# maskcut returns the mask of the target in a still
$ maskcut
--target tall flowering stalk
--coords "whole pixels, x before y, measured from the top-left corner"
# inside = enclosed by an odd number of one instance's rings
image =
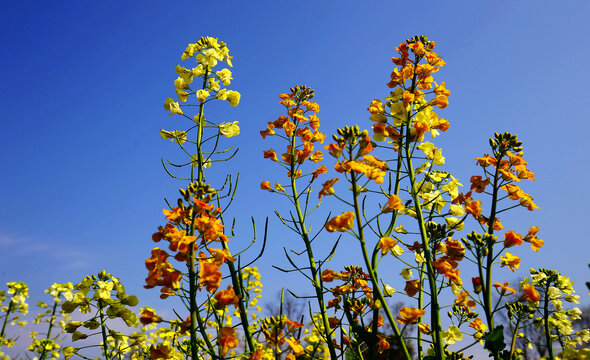
[[[264,157],[276,162],[283,167],[289,180],[288,185],[284,186],[277,182],[272,188],[269,181],[263,181],[260,188],[287,197],[293,205],[296,215],[290,219],[285,219],[277,212],[278,216],[284,224],[299,235],[305,247],[304,253],[308,261],[309,274],[304,275],[309,278],[314,289],[321,322],[318,326],[323,340],[326,345],[331,359],[337,359],[336,351],[333,341],[333,333],[327,313],[320,270],[323,261],[317,260],[313,250],[312,241],[316,238],[310,232],[309,216],[320,204],[310,206],[310,199],[314,183],[322,173],[328,172],[325,165],[315,165],[323,161],[323,153],[315,148],[316,144],[324,142],[325,136],[320,130],[320,121],[317,115],[320,108],[318,104],[312,100],[314,96],[314,90],[306,86],[294,86],[289,94],[280,94],[280,102],[286,109],[286,116],[282,115],[276,120],[268,123],[266,129],[260,131],[261,137],[274,136],[284,139],[287,145],[284,153],[279,157],[274,149],[264,150]],[[302,166],[305,162],[314,164],[313,169]],[[298,189],[298,184],[303,183],[302,189]],[[320,191],[319,199],[323,195]]]
[[[200,358],[202,351],[215,359],[225,357],[231,349],[236,348],[239,341],[234,327],[225,325],[227,316],[226,307],[233,305],[239,318],[247,352],[253,352],[255,348],[247,311],[248,293],[243,283],[240,266],[233,265],[237,259],[231,256],[228,245],[229,238],[224,223],[223,214],[233,199],[237,182],[230,177],[220,189],[216,189],[206,182],[205,171],[216,162],[229,160],[235,152],[228,154],[230,149],[218,149],[221,137],[233,137],[239,134],[238,122],[215,123],[205,118],[205,105],[214,100],[228,101],[231,106],[237,106],[240,100],[239,92],[222,87],[230,85],[233,73],[227,68],[216,70],[217,65],[223,62],[232,67],[228,46],[212,37],[203,37],[194,44],[190,43],[180,59],[196,61],[196,67],[188,68],[179,65],[175,69],[179,76],[174,82],[179,103],[171,98],[166,99],[164,106],[170,113],[182,116],[190,121],[190,127],[186,130],[160,130],[161,137],[175,141],[189,160],[178,164],[168,162],[176,168],[190,167],[189,177],[180,177],[173,174],[163,162],[167,172],[175,178],[187,181],[188,185],[180,190],[181,195],[176,204],[163,211],[168,223],[152,236],[155,242],[166,241],[176,261],[186,265],[186,269],[175,267],[168,260],[170,255],[167,251],[157,247],[152,250],[152,256],[145,262],[149,272],[146,288],[160,287],[161,297],[180,296],[190,314],[186,319],[178,319],[187,323],[190,340],[190,356],[194,359]],[[228,268],[231,282],[225,290],[219,290],[223,279],[222,268],[225,264]],[[198,109],[193,117],[184,113],[190,109]]]

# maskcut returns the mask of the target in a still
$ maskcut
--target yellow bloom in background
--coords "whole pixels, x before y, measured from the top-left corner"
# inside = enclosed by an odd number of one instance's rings
[[[447,331],[442,330],[443,341],[447,344],[451,345],[455,343],[456,341],[460,341],[463,339],[463,335],[459,328],[455,325],[451,325],[448,329]]]
[[[219,126],[219,132],[227,138],[234,137],[240,134],[240,128],[238,125],[239,121],[235,121],[232,123],[221,123]]]

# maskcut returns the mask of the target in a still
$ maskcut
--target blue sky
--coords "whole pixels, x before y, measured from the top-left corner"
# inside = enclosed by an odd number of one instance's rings
[[[0,40],[4,47],[0,59],[0,96],[4,137],[0,145],[2,200],[0,212],[0,283],[21,280],[30,284],[33,299],[53,282],[75,282],[104,268],[121,278],[130,293],[136,293],[143,303],[165,308],[155,292],[142,289],[146,272],[143,262],[154,245],[149,237],[162,222],[163,197],[174,199],[179,186],[162,171],[159,158],[178,156],[174,146],[158,137],[159,128],[180,129],[183,124],[163,111],[163,99],[174,94],[175,68],[186,45],[206,34],[227,42],[234,60],[232,89],[243,93],[239,107],[212,106],[212,114],[220,121],[240,121],[242,135],[228,143],[241,147],[236,159],[219,173],[240,171],[240,194],[229,215],[237,218],[239,242],[246,244],[251,235],[250,216],[261,226],[266,216],[271,216],[267,258],[260,265],[270,295],[286,280],[270,266],[286,264],[280,249],[293,247],[296,240],[272,216],[277,198],[258,190],[258,184],[277,168],[262,158],[262,150],[270,147],[259,138],[258,131],[282,113],[276,97],[298,83],[315,88],[323,129],[328,135],[347,123],[370,127],[366,108],[372,99],[386,96],[395,45],[415,34],[427,34],[448,64],[436,76],[452,91],[449,107],[439,114],[451,122],[451,129],[437,140],[447,160],[447,168],[466,185],[470,176],[479,173],[473,158],[488,151],[487,139],[496,131],[517,133],[525,145],[525,157],[538,180],[525,186],[541,209],[532,213],[518,208],[509,219],[502,219],[506,228],[524,232],[532,225],[540,226],[545,245],[538,255],[524,247],[515,252],[523,257],[522,271],[514,275],[502,269],[498,279],[513,281],[530,267],[554,267],[573,278],[584,303],[590,302],[583,282],[590,280],[586,208],[590,198],[584,184],[588,176],[588,120],[590,40],[586,15],[590,10],[586,1],[406,2],[378,1],[220,2],[88,2],[30,2],[7,3],[0,15]],[[356,250],[352,241],[343,241],[343,255]],[[337,208],[337,202],[328,199],[325,206]]]

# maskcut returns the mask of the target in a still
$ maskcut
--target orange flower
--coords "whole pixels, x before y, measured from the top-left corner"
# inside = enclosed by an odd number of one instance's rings
[[[257,349],[256,351],[251,354],[248,360],[263,360],[265,355],[264,350],[262,349]]]
[[[215,309],[220,310],[224,308],[225,306],[233,304],[236,308],[238,303],[239,298],[234,291],[231,285],[228,285],[227,290],[222,290],[217,292],[214,297],[216,301],[217,301],[215,305]]]
[[[331,195],[335,193],[335,192],[332,186],[337,182],[339,181],[339,178],[333,178],[323,183],[323,188],[319,191],[318,198],[322,198],[324,196]]]
[[[221,267],[224,263],[228,262],[235,262],[237,258],[233,258],[229,253],[229,250],[225,249],[214,248],[210,248],[207,250],[211,253],[212,257],[212,263],[217,265]]]
[[[292,337],[290,337],[285,339],[289,345],[289,348],[296,354],[294,355],[299,355],[303,353],[304,352],[304,348],[303,347],[298,340]]]
[[[412,297],[416,295],[420,290],[421,288],[420,282],[417,278],[416,280],[412,280],[406,281],[406,285],[404,289],[408,296]]]
[[[460,270],[458,269],[453,269],[455,270],[451,270],[446,273],[445,272],[445,277],[452,281],[457,285],[461,286],[462,284],[462,280],[460,277]]]
[[[445,240],[446,248],[446,254],[449,258],[451,260],[456,261],[460,261],[464,258],[465,254],[465,249],[459,240]]]
[[[516,271],[514,270],[519,268],[521,259],[517,256],[512,255],[512,254],[508,252],[507,251],[506,256],[507,257],[501,256],[501,267],[508,266],[511,271],[514,272]]]
[[[382,208],[382,212],[386,213],[390,212],[394,210],[402,210],[406,207],[402,204],[402,200],[397,196],[398,195],[392,194],[389,198],[386,205]]]
[[[429,324],[425,324],[423,323],[418,325],[418,328],[421,333],[425,335],[429,335],[431,334],[431,330],[429,326]]]
[[[338,157],[341,155],[343,148],[344,150],[345,144],[343,143],[341,144],[331,143],[328,145],[324,146],[324,149],[328,150],[331,156],[332,155],[334,157]]]
[[[545,241],[541,239],[536,236],[536,234],[539,230],[539,227],[534,226],[529,229],[529,230],[527,235],[525,236],[524,241],[531,243],[531,248],[535,251],[539,251],[542,246],[543,246],[544,242]]]
[[[500,188],[508,193],[508,198],[512,200],[517,200],[526,195],[518,186],[519,185],[507,184],[503,186]]]
[[[495,166],[497,162],[497,159],[494,157],[489,156],[488,154],[484,154],[484,156],[480,158],[474,158],[477,160],[476,164],[481,166],[484,167],[491,165]]]
[[[379,242],[378,246],[381,248],[381,255],[385,255],[392,249],[397,245],[397,240],[393,239],[389,237],[382,237]]]
[[[154,360],[163,359],[168,359],[171,357],[170,354],[170,350],[168,346],[164,345],[159,345],[161,346],[150,348],[150,353],[149,358]]]
[[[278,160],[275,150],[271,149],[263,151],[264,157],[264,158],[268,158],[272,160],[273,161],[277,162]]]
[[[467,213],[472,214],[474,218],[476,218],[480,215],[482,211],[481,206],[482,202],[478,200],[467,200],[465,204],[465,210]]]
[[[206,261],[200,261],[200,266],[199,273],[200,281],[199,286],[206,286],[206,290],[210,293],[215,292],[219,288],[222,278],[222,274],[220,270],[220,266],[210,263]]]
[[[445,88],[446,83],[445,82],[441,82],[441,84],[434,89],[434,92],[437,96],[442,95],[447,97],[451,94],[450,90],[449,90]]]
[[[335,316],[328,318],[329,325],[331,329],[335,329],[340,323],[340,320]]]
[[[487,331],[487,326],[484,324],[480,318],[476,318],[470,322],[469,326],[473,328],[477,331],[480,332],[484,332],[486,329]]]
[[[316,169],[317,170],[312,171],[313,180],[318,178],[320,174],[327,173],[327,169],[325,165],[321,165],[321,166]]]
[[[147,325],[151,323],[159,323],[163,321],[162,317],[156,315],[155,310],[149,307],[148,307],[141,309],[141,314],[140,321],[143,325]]]
[[[506,295],[507,293],[514,294],[517,292],[516,290],[510,287],[508,282],[506,282],[503,284],[500,283],[496,281],[495,282],[493,285],[496,289],[498,293],[502,296]]]
[[[378,99],[373,99],[367,110],[372,114],[383,114],[385,111],[382,101]]]
[[[436,269],[439,274],[445,274],[452,270],[456,266],[457,262],[451,263],[448,258],[448,257],[444,256],[439,258],[432,262],[433,267]]]
[[[486,186],[490,184],[490,180],[486,178],[484,181],[481,176],[472,176],[470,180],[472,184],[471,186],[471,190],[473,190],[478,193],[482,193],[485,189]]]
[[[269,181],[263,181],[262,183],[261,181],[260,187],[262,190],[266,190],[271,192],[275,191],[271,189],[271,186]]]
[[[321,275],[321,280],[324,282],[331,282],[336,279],[342,279],[342,274],[329,269],[327,269],[323,271]]]
[[[228,327],[222,327],[219,333],[218,345],[221,345],[221,350],[220,352],[222,356],[225,356],[230,349],[237,347],[239,341],[236,336],[234,328]]]
[[[378,345],[377,343],[378,347],[377,349],[379,354],[381,354],[386,350],[390,348],[390,345],[386,339],[382,336],[378,336],[379,338]]]
[[[455,299],[454,304],[462,307],[467,311],[469,312],[469,308],[473,308],[477,307],[475,301],[471,300],[469,297],[469,293],[465,291],[463,291],[458,294],[457,293],[457,298]]]
[[[165,209],[163,209],[163,213],[166,217],[166,219],[170,221],[172,223],[178,224],[187,213],[188,215],[188,210],[183,210],[178,207],[173,207],[172,211]]]
[[[424,315],[425,314],[425,310],[421,309],[413,308],[402,307],[400,310],[400,316],[396,317],[397,321],[401,323],[406,325],[411,324],[417,321],[417,319]]]
[[[354,212],[350,211],[337,216],[328,221],[325,225],[326,230],[329,232],[340,231],[338,232],[343,232],[353,229],[355,216]]]
[[[524,206],[525,207],[530,211],[533,211],[533,209],[539,209],[539,207],[532,201],[533,199],[530,195],[526,194],[520,199],[520,205]]]
[[[505,239],[504,242],[504,246],[508,248],[517,245],[517,246],[522,244],[523,242],[522,235],[518,234],[513,231],[509,231],[504,234]]]
[[[292,136],[296,126],[295,125],[294,123],[289,121],[290,122],[286,122],[283,126],[283,128],[287,136],[290,137]]]
[[[528,301],[534,303],[538,302],[540,298],[540,294],[538,293],[533,285],[529,284],[525,284],[523,287],[523,293],[524,293],[519,299],[519,301]]]

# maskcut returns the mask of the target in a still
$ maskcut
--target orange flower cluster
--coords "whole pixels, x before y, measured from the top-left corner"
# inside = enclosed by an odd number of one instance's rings
[[[340,173],[352,173],[361,174],[381,185],[383,183],[386,172],[389,168],[385,161],[381,161],[372,155],[363,155],[362,160],[358,161],[352,160],[344,160],[335,164],[335,170]],[[372,146],[370,148],[365,146],[365,153],[373,150]],[[367,136],[365,141],[370,144],[370,137]]]
[[[510,182],[519,182],[526,179],[534,181],[536,175],[525,166],[529,163],[522,158],[523,153],[514,154],[509,151],[506,151],[507,160],[501,160],[498,167],[498,159],[487,154],[480,158],[476,158],[476,164],[485,168],[489,166],[496,167],[502,179],[506,183],[500,188],[508,193],[508,198],[512,200],[519,200],[521,205],[531,211],[539,208],[533,201],[532,197],[520,189],[518,185],[512,184]],[[481,177],[475,176],[471,178],[472,185],[471,189],[475,189],[476,192],[482,192],[486,185],[490,183],[490,179],[482,180]]]
[[[458,285],[462,285],[462,280],[460,277],[460,271],[458,268],[458,262],[464,258],[465,254],[465,249],[459,240],[446,240],[444,246],[440,245],[440,250],[444,251],[445,255],[434,260],[432,264],[439,274],[441,274]]]
[[[174,269],[167,259],[169,254],[165,251],[157,247],[151,251],[151,257],[145,260],[145,265],[149,272],[148,276],[146,279],[146,285],[143,286],[148,289],[157,286],[162,286],[160,297],[163,299],[168,297],[174,295],[173,290],[179,289],[180,285],[179,285],[182,275],[180,272]]]
[[[220,286],[222,278],[222,273],[220,269],[223,264],[228,261],[235,261],[236,259],[230,256],[227,250],[217,249],[208,249],[212,255],[208,256],[203,252],[199,252],[199,287],[205,286],[207,291],[210,293],[214,293]],[[231,296],[230,288],[224,293],[218,296],[216,293],[216,300],[221,301],[228,301]],[[234,292],[232,300],[238,301],[237,300]],[[233,303],[234,302],[230,302],[225,305]]]
[[[414,37],[410,41],[402,43],[394,49],[398,52],[399,57],[393,57],[392,60],[394,64],[401,67],[394,69],[390,76],[391,80],[387,85],[391,88],[399,87],[403,89],[402,99],[405,107],[411,102],[424,98],[425,93],[420,90],[428,90],[433,89],[434,77],[431,75],[436,72],[446,64],[439,55],[432,51],[435,46],[434,41],[429,41],[424,37]],[[442,109],[448,105],[447,97],[451,94],[445,87],[444,82],[434,88],[435,97],[429,103],[429,105],[437,106]],[[411,84],[409,88],[405,84],[411,80]],[[425,58],[426,63],[419,63]],[[413,59],[410,58],[410,51],[413,55]]]
[[[303,327],[303,324],[297,322],[289,319],[287,316],[283,315],[280,317],[275,317],[267,319],[264,321],[261,329],[265,337],[267,343],[272,346],[280,347],[286,342],[288,343],[290,348],[298,355],[303,352],[303,348],[296,339],[291,336],[287,337],[288,335],[296,332]]]
[[[323,161],[323,153],[319,150],[315,149],[314,143],[318,142],[323,143],[325,139],[326,135],[319,131],[320,123],[317,113],[319,112],[319,105],[310,100],[313,96],[313,90],[306,87],[295,87],[290,94],[281,94],[279,102],[287,108],[287,116],[281,116],[273,122],[268,122],[266,130],[259,131],[264,140],[267,136],[277,135],[276,130],[281,128],[285,134],[279,136],[288,138],[290,142],[280,159],[274,149],[264,150],[264,157],[283,164],[289,169],[293,168],[296,172],[289,171],[288,175],[298,177],[302,175],[302,171],[298,168],[307,160],[317,163]],[[323,173],[328,171],[323,165],[312,172],[313,180]],[[272,191],[269,187],[260,186],[265,190]],[[296,141],[295,137],[300,139],[300,144]]]
[[[330,282],[336,280],[340,280],[344,283],[331,289],[334,298],[328,302],[327,308],[333,308],[340,309],[342,298],[345,297],[352,301],[350,310],[357,315],[363,314],[365,307],[356,296],[351,296],[355,299],[350,299],[349,295],[354,294],[360,290],[369,301],[369,306],[373,306],[373,293],[371,287],[368,286],[368,280],[371,277],[359,267],[351,266],[346,266],[345,271],[337,272],[327,269],[322,272],[321,279],[324,282]]]

